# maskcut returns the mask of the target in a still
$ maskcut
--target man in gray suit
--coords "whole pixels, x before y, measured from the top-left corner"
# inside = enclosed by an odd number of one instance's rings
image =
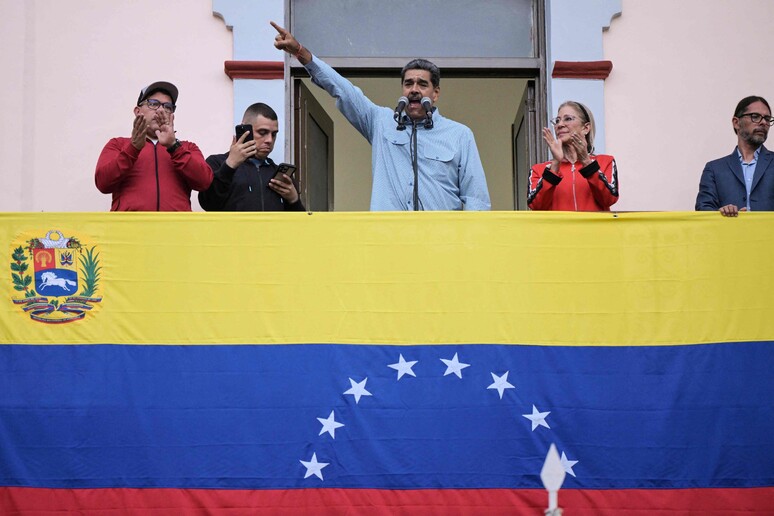
[[[732,124],[738,140],[737,148],[728,156],[707,163],[702,174],[695,209],[701,211],[711,211],[718,210],[722,215],[734,217],[741,211],[774,211],[774,154],[763,146],[770,128],[774,122],[768,102],[760,96],[750,96],[741,100],[737,106],[732,119]]]

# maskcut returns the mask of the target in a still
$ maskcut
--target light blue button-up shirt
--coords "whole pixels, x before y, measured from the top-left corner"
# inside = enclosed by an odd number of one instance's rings
[[[336,99],[336,105],[345,117],[372,144],[372,180],[371,211],[413,210],[413,169],[410,151],[410,137],[414,127],[409,123],[404,131],[397,131],[392,109],[375,105],[355,86],[314,55],[312,61],[305,67],[315,83]],[[472,132],[468,127],[444,117],[436,110],[433,117],[434,127],[426,130],[422,124],[416,125],[420,210],[489,210],[491,206],[485,175]]]
[[[752,185],[757,164],[760,151],[760,146],[754,153],[753,159],[749,163],[745,163],[742,154],[737,147],[737,153],[741,164],[745,182],[746,194],[746,205],[747,211],[751,211],[750,201],[750,197]]]

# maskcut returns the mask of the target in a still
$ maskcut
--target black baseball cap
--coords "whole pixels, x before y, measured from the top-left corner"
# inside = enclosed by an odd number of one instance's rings
[[[178,88],[171,83],[163,81],[157,81],[143,88],[140,92],[137,103],[138,106],[152,94],[157,91],[162,91],[168,94],[171,98],[173,104],[176,104],[178,96]]]

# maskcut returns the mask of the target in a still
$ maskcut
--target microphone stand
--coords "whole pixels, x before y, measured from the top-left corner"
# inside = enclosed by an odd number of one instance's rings
[[[397,115],[394,117],[397,124],[396,128],[398,131],[402,131],[406,129],[406,126],[403,119],[404,118],[399,115]]]
[[[417,145],[417,121],[412,118],[412,130],[410,144],[410,151],[412,156],[413,178],[414,183],[413,186],[413,199],[414,211],[419,211],[418,178],[418,161],[417,156],[418,152]]]
[[[432,129],[434,125],[433,118],[432,110],[428,110],[426,114],[426,118],[424,122],[424,125],[425,129]]]
[[[410,139],[410,152],[412,161],[413,175],[413,201],[414,211],[420,211],[418,188],[418,156],[417,133],[417,120],[411,119],[412,129]],[[397,124],[396,129],[401,131],[406,130],[405,117],[401,117],[396,109],[394,117]],[[425,129],[432,129],[434,125],[431,108],[426,110],[426,117],[423,123]]]
[[[418,184],[418,166],[417,157],[418,153],[417,142],[417,121],[412,119],[412,137],[411,142],[413,145],[413,157],[412,161],[414,176],[414,189],[413,194],[414,210],[417,211],[421,208],[419,207]],[[426,117],[423,123],[425,129],[432,129],[434,125],[432,109],[428,109],[426,112]]]
[[[404,106],[407,102],[406,97],[401,97],[400,101],[394,112],[394,119],[397,124],[396,130],[401,131],[406,130],[406,124],[405,126],[404,118],[402,115],[403,108],[400,106]],[[406,102],[404,104],[404,98]]]
[[[421,103],[426,112],[426,118],[423,126],[427,129],[432,129],[434,125],[433,120],[433,110],[432,101],[428,97],[424,97],[421,99]]]

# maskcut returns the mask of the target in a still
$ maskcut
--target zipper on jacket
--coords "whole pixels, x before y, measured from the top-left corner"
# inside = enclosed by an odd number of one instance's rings
[[[259,186],[258,188],[260,192],[261,210],[263,212],[265,211],[264,190],[264,188],[268,188],[268,183],[264,187],[260,172],[260,167],[259,165],[257,169],[258,175],[258,182]]]
[[[155,170],[155,174],[157,194],[156,211],[160,211],[160,193],[159,174],[158,161],[157,148],[157,144],[154,144],[154,150]]]
[[[260,200],[261,212],[265,211],[264,188],[268,188],[268,183],[264,186],[261,174],[261,168],[266,161],[259,162],[256,158],[253,158],[253,164],[255,168],[257,180],[257,188],[259,195]]]
[[[571,167],[572,181],[573,196],[574,206],[576,212],[578,211],[578,207],[576,193],[576,171],[575,162],[573,162]]]

